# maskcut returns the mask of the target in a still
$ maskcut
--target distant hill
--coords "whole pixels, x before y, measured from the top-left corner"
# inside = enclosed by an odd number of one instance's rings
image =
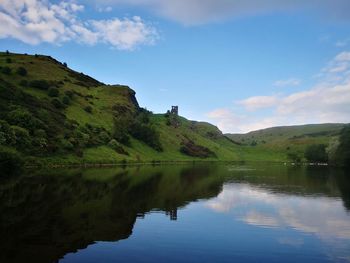
[[[224,134],[237,144],[243,147],[256,149],[256,151],[262,151],[267,153],[272,152],[288,155],[286,154],[293,152],[303,158],[306,147],[313,144],[323,144],[328,146],[331,141],[337,139],[345,124],[337,123],[333,124],[313,124],[294,126],[287,126],[275,127],[254,131],[244,134]]]

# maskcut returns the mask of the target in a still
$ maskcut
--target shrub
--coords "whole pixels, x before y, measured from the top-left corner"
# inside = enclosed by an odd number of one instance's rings
[[[122,144],[127,145],[129,144],[130,140],[128,133],[128,127],[126,123],[125,126],[123,122],[117,121],[115,119],[112,133],[112,137]]]
[[[19,85],[23,87],[27,87],[28,85],[28,81],[26,80],[21,80],[19,83]]]
[[[64,67],[67,67],[67,63],[65,61],[63,64]]]
[[[123,145],[121,145],[114,139],[112,139],[108,144],[108,146],[117,152],[117,153],[125,155],[129,155],[122,146]]]
[[[158,132],[153,126],[136,122],[131,126],[130,130],[130,134],[135,138],[141,141],[142,141],[151,147],[158,151],[162,151],[162,147],[160,141],[160,136]]]
[[[72,150],[74,147],[74,145],[69,141],[70,140],[62,139],[60,143],[62,148],[66,150]]]
[[[110,135],[106,132],[104,131],[103,131],[99,133],[98,138],[100,142],[104,144],[110,141],[111,139]]]
[[[197,145],[192,141],[190,140],[186,141],[188,142],[184,142],[180,149],[180,152],[186,155],[194,157],[206,158],[210,157],[214,157],[216,156],[214,152],[213,152],[209,149],[203,146]]]
[[[71,100],[68,96],[64,96],[62,99],[63,104],[68,105],[70,105]]]
[[[91,106],[87,106],[83,108],[85,109],[84,110],[89,113],[92,113],[93,109]]]
[[[29,82],[29,86],[35,88],[43,90],[48,90],[50,86],[50,84],[45,80],[34,80]]]
[[[288,152],[287,155],[288,159],[293,162],[299,163],[301,162],[301,158],[297,153],[293,152]]]
[[[28,146],[30,146],[31,142],[28,130],[27,130],[24,128],[17,126],[11,126],[11,130],[13,135],[14,135],[14,140],[13,144],[16,148],[21,149],[27,149]]]
[[[339,140],[339,144],[336,151],[335,150],[334,158],[332,163],[339,166],[345,167],[349,167],[350,165],[350,125],[346,125],[343,129],[340,134]]]
[[[55,98],[51,100],[51,102],[55,108],[59,109],[63,108],[63,103],[62,105],[61,101],[56,98]]]
[[[50,88],[49,88],[48,92],[48,96],[53,97],[58,97],[59,95],[59,90],[56,88],[52,87]]]
[[[12,71],[11,68],[10,68],[6,66],[2,68],[1,71],[3,74],[10,75]]]
[[[21,171],[22,168],[24,163],[22,158],[16,153],[12,151],[1,149],[0,150],[0,177],[4,177],[15,174]]]
[[[322,144],[317,144],[319,145],[311,145],[306,148],[305,154],[305,158],[310,162],[326,162],[328,161],[328,157],[326,151],[326,146]]]
[[[73,91],[69,90],[66,90],[68,91],[65,91],[65,95],[69,97],[71,99],[72,99],[74,95]]]
[[[26,76],[27,74],[27,70],[23,67],[19,67],[17,70],[17,74],[21,76]]]
[[[42,121],[41,121],[32,115],[28,110],[22,108],[18,108],[8,113],[7,117],[8,121],[10,124],[18,126],[23,127],[29,130],[33,130],[39,128],[41,128],[43,125]]]
[[[10,58],[6,58],[6,63],[12,63],[12,59]]]

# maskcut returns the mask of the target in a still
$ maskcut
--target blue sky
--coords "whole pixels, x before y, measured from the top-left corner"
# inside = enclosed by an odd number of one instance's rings
[[[180,114],[190,119],[208,121],[217,125],[225,132],[243,132],[272,126],[332,122],[350,122],[350,2],[346,0],[321,0],[315,1],[287,0],[283,1],[271,0],[262,1],[254,0],[241,1],[235,0],[110,0],[86,1],[0,0],[0,49],[14,52],[47,54],[67,63],[72,68],[90,75],[101,81],[111,84],[127,84],[136,91],[139,104],[154,112],[164,112],[173,105],[180,105]]]

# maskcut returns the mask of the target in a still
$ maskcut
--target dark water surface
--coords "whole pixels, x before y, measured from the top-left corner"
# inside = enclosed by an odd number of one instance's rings
[[[0,180],[0,262],[101,262],[105,263],[114,262],[350,262],[350,174],[343,170],[336,170],[325,167],[292,167],[277,165],[190,165],[146,166],[122,168],[38,171]]]

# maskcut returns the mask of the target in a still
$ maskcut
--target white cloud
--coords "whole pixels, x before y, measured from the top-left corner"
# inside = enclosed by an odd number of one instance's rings
[[[345,61],[350,61],[350,52],[343,52],[339,54],[335,57],[335,61],[342,61],[340,62]]]
[[[0,3],[0,38],[14,38],[26,43],[35,45],[44,42],[55,44],[59,44],[68,41],[74,41],[90,45],[94,45],[100,43],[104,43],[121,50],[131,50],[140,45],[149,44],[153,44],[157,37],[157,30],[152,26],[147,24],[139,17],[125,18],[123,19],[115,18],[108,20],[93,20],[81,21],[76,14],[84,10],[84,6],[71,2],[63,1],[56,5],[44,0],[2,0]]]
[[[350,38],[342,40],[340,40],[335,43],[335,46],[340,48],[348,46],[350,43]]]
[[[274,86],[279,87],[286,87],[295,86],[299,86],[301,82],[299,79],[294,78],[291,78],[283,80],[278,80],[274,82]]]
[[[111,20],[93,21],[90,22],[94,30],[99,34],[100,40],[113,46],[123,49],[131,50],[136,46],[142,44],[153,44],[156,38],[157,34],[155,29],[146,25],[140,17],[136,16],[131,19],[126,19],[122,20],[116,19]]]
[[[97,8],[98,12],[102,12],[100,13],[105,12],[110,12],[114,9],[110,6],[105,6],[107,7],[99,7]]]
[[[247,99],[239,101],[237,103],[244,106],[247,110],[251,111],[255,111],[259,109],[266,108],[274,106],[278,103],[278,99],[279,100],[277,96],[254,96],[256,97],[251,97]]]
[[[293,11],[309,9],[326,17],[331,17],[331,19],[349,19],[350,3],[348,0],[287,0],[282,1],[278,0],[247,0],[243,1],[239,0],[98,0],[99,4],[113,5],[120,6],[118,5],[138,6],[149,10],[169,19],[180,22],[187,25],[200,24],[230,18],[235,18],[239,17],[259,14],[272,13],[278,11]]]
[[[207,116],[210,119],[215,120],[217,126],[224,132],[231,132],[237,130],[240,126],[244,120],[244,116],[239,116],[235,114],[230,110],[228,109],[222,108],[220,109],[216,109],[208,113]]]
[[[346,123],[350,122],[350,52],[342,52],[329,62],[327,66],[321,70],[320,79],[320,83],[306,90],[286,95],[260,96],[255,96],[236,102],[236,104],[242,106],[246,116],[238,116],[229,108],[223,108],[215,110],[207,114],[208,118],[215,123],[225,132],[245,132],[274,126],[291,125],[297,125],[311,123],[333,123],[335,122]],[[257,111],[265,108],[269,108],[273,111],[259,116]],[[218,112],[222,114],[214,114]]]

